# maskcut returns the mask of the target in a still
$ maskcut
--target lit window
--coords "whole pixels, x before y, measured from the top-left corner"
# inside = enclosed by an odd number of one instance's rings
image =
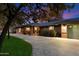
[[[37,27],[34,27],[35,30],[37,30]]]
[[[30,27],[29,29],[27,26],[26,31],[30,31]]]
[[[19,28],[19,32],[21,32],[21,28]]]

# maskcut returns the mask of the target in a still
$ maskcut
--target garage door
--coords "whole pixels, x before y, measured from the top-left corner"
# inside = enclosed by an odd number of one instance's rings
[[[72,25],[68,26],[68,38],[77,39],[79,39],[79,25]]]

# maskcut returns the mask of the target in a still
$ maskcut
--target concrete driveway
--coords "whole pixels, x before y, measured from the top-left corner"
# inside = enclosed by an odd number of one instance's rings
[[[60,38],[52,37],[47,37],[35,36],[31,36],[19,34],[12,34],[12,36],[14,36],[24,39],[26,41],[27,41],[32,44],[33,50],[33,56],[79,56],[79,40],[73,39]]]

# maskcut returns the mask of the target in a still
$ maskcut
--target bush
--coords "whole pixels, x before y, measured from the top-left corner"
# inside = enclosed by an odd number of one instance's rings
[[[50,35],[51,37],[55,37],[56,35],[56,34],[55,30],[50,30],[49,33],[50,31]]]
[[[49,36],[49,33],[47,29],[44,29],[40,31],[39,35],[42,36]]]
[[[41,30],[39,35],[42,36],[52,37],[56,36],[56,34],[55,30],[51,30],[49,31],[48,29],[44,29],[42,30]]]

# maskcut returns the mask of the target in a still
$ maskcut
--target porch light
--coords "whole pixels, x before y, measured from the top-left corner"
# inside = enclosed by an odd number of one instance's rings
[[[38,28],[36,27],[34,27],[34,28],[36,32]]]
[[[70,26],[69,24],[69,28],[72,28],[71,24]]]
[[[54,28],[55,27],[51,26],[50,25],[49,30],[54,30]]]
[[[30,27],[29,29],[27,26],[26,31],[30,31]]]

